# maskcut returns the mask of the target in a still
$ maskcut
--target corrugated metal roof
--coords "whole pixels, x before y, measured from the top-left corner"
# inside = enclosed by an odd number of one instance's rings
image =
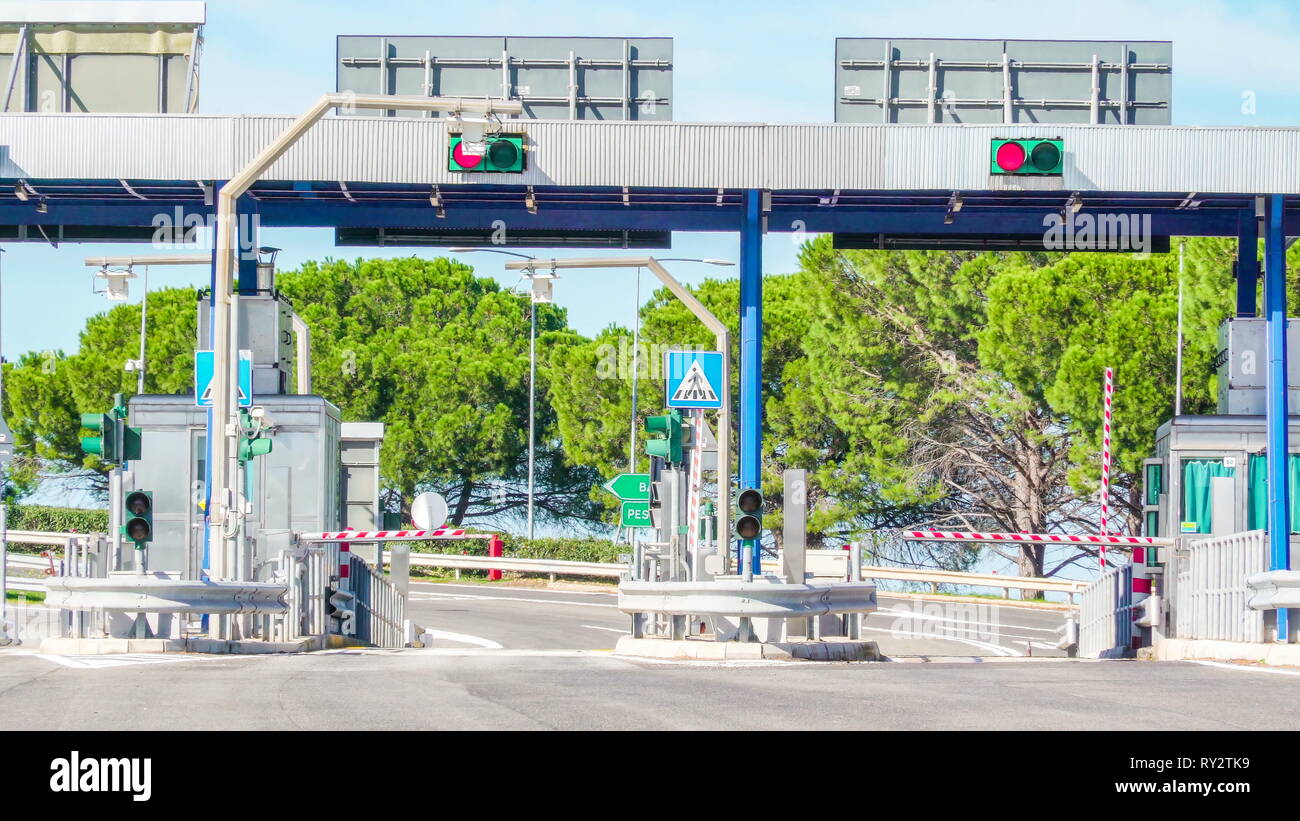
[[[446,171],[446,122],[434,119],[331,117],[318,124],[264,176],[269,180],[609,187],[918,190],[982,190],[1016,187],[1017,182],[988,176],[989,138],[1003,136],[1062,137],[1065,145],[1065,176],[1058,182],[1038,179],[1025,187],[1057,186],[1068,191],[1244,193],[1300,194],[1300,129],[1081,126],[786,124],[526,121],[517,125],[529,135],[529,168],[524,174],[473,175]],[[292,117],[269,116],[0,114],[0,177],[38,179],[212,180],[229,178],[293,121]]]

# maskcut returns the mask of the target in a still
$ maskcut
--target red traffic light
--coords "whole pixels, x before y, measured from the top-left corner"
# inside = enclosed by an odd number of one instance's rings
[[[464,142],[457,142],[452,151],[453,160],[463,169],[471,169],[475,168],[484,161],[485,157],[481,154],[469,154],[463,150],[464,146]]]
[[[1023,167],[1026,159],[1026,150],[1017,142],[1005,142],[997,148],[995,155],[995,161],[998,167],[1008,173],[1017,171]]]

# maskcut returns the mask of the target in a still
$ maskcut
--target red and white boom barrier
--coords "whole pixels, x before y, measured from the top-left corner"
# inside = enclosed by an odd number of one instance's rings
[[[1116,545],[1145,547],[1164,546],[1174,546],[1175,540],[1170,538],[1100,534],[1040,534],[1018,533],[989,533],[933,530],[906,530],[901,532],[904,539],[922,541],[956,541],[979,542],[1065,544],[1104,546]]]
[[[339,549],[348,551],[351,542],[380,542],[487,539],[489,557],[501,557],[503,553],[503,541],[498,533],[469,533],[462,529],[439,528],[430,530],[395,530],[363,531],[351,530],[300,534],[298,538],[299,542],[343,542]],[[489,580],[501,580],[501,571],[496,569],[489,569]],[[346,577],[346,573],[341,571],[341,577]]]

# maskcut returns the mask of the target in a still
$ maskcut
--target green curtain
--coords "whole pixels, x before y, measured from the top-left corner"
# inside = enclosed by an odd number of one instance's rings
[[[1248,481],[1248,529],[1267,529],[1268,484],[1267,479],[1267,458],[1262,455],[1252,455],[1249,462]],[[1290,454],[1288,460],[1289,506],[1290,533],[1300,532],[1300,462],[1300,454]]]
[[[1183,461],[1183,507],[1180,526],[1177,532],[1210,533],[1212,528],[1210,479],[1217,477],[1235,476],[1235,469],[1224,466],[1222,460],[1208,459],[1190,459]],[[1181,523],[1195,522],[1197,528],[1193,531],[1182,530]]]

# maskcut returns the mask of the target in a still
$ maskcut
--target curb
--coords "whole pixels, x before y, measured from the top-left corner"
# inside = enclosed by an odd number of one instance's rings
[[[1203,660],[1240,661],[1265,664],[1271,666],[1300,666],[1300,645],[1294,644],[1253,643],[1212,640],[1178,639],[1163,639],[1153,646],[1139,649],[1137,658],[1142,660],[1161,661]]]
[[[244,655],[256,655],[297,653],[365,645],[343,636],[328,635],[323,637],[310,637],[288,642],[267,642],[256,640],[225,640],[205,638],[170,639],[86,638],[81,639],[54,637],[43,639],[40,645],[40,653],[60,655],[98,655],[156,653],[182,653]]]

